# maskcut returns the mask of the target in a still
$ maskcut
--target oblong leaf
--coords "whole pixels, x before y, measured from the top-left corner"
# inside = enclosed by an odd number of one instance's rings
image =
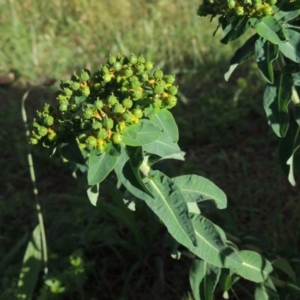
[[[286,74],[281,73],[275,74],[274,83],[272,84],[268,84],[265,90],[264,95],[264,107],[269,123],[276,134],[280,137],[284,137],[287,131],[289,122],[288,108],[288,104],[292,97],[293,79],[291,74]]]
[[[300,34],[298,31],[290,29],[284,29],[284,32],[287,38],[287,41],[279,45],[279,50],[281,51],[283,55],[295,62],[299,63],[300,61]]]
[[[255,19],[253,23],[254,28],[256,31],[260,36],[274,44],[280,45],[286,39],[284,36],[282,28],[279,22],[272,16],[266,16],[264,17]]]
[[[127,154],[124,147],[122,147],[121,150],[121,154],[116,165],[115,164],[114,170],[116,174],[118,179],[126,188],[129,192],[139,199],[146,201],[152,201],[153,199],[150,195],[146,193],[144,189],[140,186],[140,184],[137,179],[131,166],[128,155]]]
[[[198,247],[192,246],[187,248],[194,254],[205,261],[213,265],[218,267],[233,268],[238,267],[242,262],[242,260],[234,249],[231,248],[226,245],[217,229],[215,227],[213,223],[204,217],[200,215],[193,215],[192,218],[192,223],[194,227],[198,244]]]
[[[99,183],[103,181],[114,168],[118,160],[119,156],[113,156],[105,152],[104,152],[100,154],[97,150],[92,150],[94,151],[91,151],[88,163],[89,167],[88,172],[88,184],[90,185],[94,185]]]
[[[205,261],[198,259],[194,259],[191,265],[189,275],[189,279],[192,290],[195,300],[202,300],[200,299],[209,300],[213,300],[213,296],[215,288],[218,282],[220,276],[221,270],[219,267],[214,266],[210,264]]]
[[[256,34],[252,36],[238,49],[237,49],[230,61],[230,67],[228,71],[224,74],[225,80],[228,81],[231,75],[237,66],[250,58],[254,55],[254,48],[256,39],[260,36]]]
[[[60,148],[62,156],[69,161],[84,165],[85,163],[83,156],[79,148],[78,144],[74,135],[67,135],[69,136],[65,136],[65,142],[60,145]]]
[[[221,40],[221,43],[226,44],[236,39],[237,39],[245,33],[250,27],[250,23],[248,18],[236,18],[236,19],[229,23],[223,31],[223,36]]]
[[[154,198],[150,201],[146,201],[147,204],[156,215],[160,218],[167,228],[169,232],[177,241],[186,246],[190,246],[197,245],[197,242],[193,226],[188,213],[188,208],[181,191],[173,181],[165,175],[159,171],[151,171],[148,178],[143,179],[148,190],[150,191]]]
[[[274,267],[279,269],[289,276],[293,281],[296,281],[296,275],[294,271],[288,261],[282,258],[279,258],[272,262],[272,264]]]
[[[159,112],[150,116],[150,119],[152,123],[160,127],[174,142],[178,142],[179,138],[178,128],[173,116],[168,109],[161,109]]]
[[[147,120],[141,120],[139,124],[133,125],[128,126],[123,132],[123,138],[122,142],[126,145],[133,146],[142,146],[146,144],[152,143],[160,138],[163,132],[162,129]]]
[[[257,285],[256,289],[254,294],[255,300],[279,300],[279,296],[278,295],[275,287],[271,279],[269,277],[267,280]]]
[[[224,192],[211,181],[203,177],[196,175],[184,175],[178,176],[173,178],[173,180],[181,190],[187,202],[195,202],[209,200],[213,200],[218,208],[222,209],[227,207],[227,198]]]
[[[99,184],[97,184],[93,186],[88,189],[87,192],[88,197],[92,205],[97,206],[97,203],[99,195]]]
[[[260,72],[264,79],[270,83],[273,83],[274,79],[274,76],[272,63],[278,56],[278,45],[276,45],[263,38],[259,38],[256,40],[255,47],[255,58]]]
[[[26,249],[22,264],[21,271],[19,276],[17,292],[18,299],[25,299],[29,300],[32,299],[33,294],[38,277],[41,268],[42,254],[42,246],[40,225],[37,225],[33,231],[31,238]]]
[[[243,250],[238,253],[243,261],[241,265],[237,268],[236,267],[234,271],[239,275],[244,278],[257,283],[260,283],[266,280],[273,269],[271,263],[268,261],[262,256],[256,252],[247,250]]]

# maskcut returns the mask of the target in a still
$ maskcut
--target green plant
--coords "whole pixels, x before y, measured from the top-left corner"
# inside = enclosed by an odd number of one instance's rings
[[[270,262],[259,253],[251,250],[239,250],[222,229],[207,218],[201,212],[211,202],[219,209],[224,209],[227,205],[226,196],[216,185],[203,177],[196,175],[184,175],[171,178],[160,171],[152,169],[157,162],[166,159],[184,160],[184,154],[177,145],[179,137],[176,122],[168,109],[176,105],[177,87],[173,85],[174,77],[170,75],[164,75],[161,70],[151,71],[153,64],[145,61],[142,57],[118,55],[118,57],[110,56],[106,64],[93,74],[84,69],[79,75],[73,74],[71,78],[61,82],[61,89],[57,94],[57,110],[46,104],[42,112],[37,112],[37,117],[33,124],[33,129],[30,140],[32,144],[42,144],[72,163],[75,170],[86,171],[89,186],[88,197],[93,205],[101,205],[99,201],[100,185],[113,171],[119,183],[125,190],[124,197],[129,208],[143,201],[167,228],[170,235],[176,242],[172,242],[172,253],[176,258],[182,254],[192,258],[190,273],[190,283],[195,299],[212,299],[218,281],[224,293],[224,297],[228,297],[228,292],[239,278],[244,278],[256,284],[255,294],[259,296],[266,291],[270,295],[277,295],[274,284],[297,290],[294,285],[278,279]],[[40,259],[41,252],[32,251],[30,244],[27,253]],[[281,269],[289,270],[289,263],[281,260]],[[34,244],[40,245],[40,236],[34,233]],[[52,288],[53,284],[60,282],[47,279],[46,284]],[[63,288],[56,284],[57,291],[63,292]],[[280,265],[275,260],[273,266]],[[31,263],[36,266],[36,259]],[[28,259],[23,262],[28,264]]]

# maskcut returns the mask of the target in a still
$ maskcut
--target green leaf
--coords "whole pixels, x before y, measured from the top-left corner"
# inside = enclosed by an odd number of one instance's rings
[[[173,178],[173,180],[181,190],[187,202],[195,202],[209,200],[213,200],[218,208],[222,209],[227,207],[227,198],[224,192],[219,188],[215,184],[209,180],[203,177],[196,175],[184,175]]]
[[[226,44],[236,39],[237,39],[245,33],[250,27],[249,19],[247,18],[241,17],[243,18],[236,18],[234,21],[230,22],[228,26],[227,25],[223,32],[223,36],[221,40],[221,43]]]
[[[269,42],[268,40],[262,38],[258,38],[256,41],[255,46],[255,56],[257,64],[261,74],[264,78],[264,79],[270,83],[273,83],[274,80],[274,76],[272,63],[278,56],[278,46]]]
[[[191,265],[189,275],[189,279],[192,290],[195,300],[213,300],[213,295],[221,273],[221,269],[208,263],[205,261],[197,259],[194,259]]]
[[[274,16],[274,18],[282,23],[288,22],[289,21],[295,18],[300,14],[300,10],[298,9],[291,11],[285,11],[279,10]]]
[[[149,152],[147,153],[155,154],[161,157],[171,156],[172,155],[181,153],[181,150],[176,142],[174,142],[170,136],[166,133],[163,133],[161,137],[159,139],[152,143],[143,146],[144,151]]]
[[[90,185],[94,185],[99,183],[103,181],[109,174],[114,168],[118,160],[119,156],[112,156],[105,152],[101,153],[101,154],[96,150],[92,150],[90,154],[88,165],[89,165],[88,176],[88,184]]]
[[[147,120],[141,120],[139,124],[133,125],[128,126],[123,132],[123,141],[122,141],[125,145],[134,146],[142,146],[153,142],[157,140],[161,137],[162,133],[162,130],[157,126]]]
[[[271,279],[269,277],[267,280],[259,284],[258,283],[254,294],[255,300],[279,300],[279,296],[278,295],[275,287]]]
[[[300,279],[297,279],[297,281],[292,283],[287,282],[286,287],[287,292],[293,296],[297,297],[299,300],[300,294]]]
[[[260,283],[266,280],[273,269],[271,263],[268,261],[266,259],[256,252],[247,250],[243,250],[238,253],[243,261],[241,265],[237,267],[234,271],[239,275],[244,278],[257,283]]]
[[[252,24],[257,33],[262,37],[267,40],[274,44],[281,45],[285,39],[286,40],[285,36],[284,36],[282,28],[279,22],[272,16],[266,16],[262,18],[252,19]]]
[[[192,215],[192,223],[194,227],[196,235],[198,245],[197,247],[193,246],[187,247],[189,246],[185,245],[190,251],[200,258],[209,263],[217,267],[234,268],[238,267],[242,263],[241,259],[235,250],[227,246],[223,240],[220,234],[211,221],[200,215]]]
[[[259,35],[255,34],[246,41],[243,45],[243,46],[236,50],[236,51],[230,61],[230,67],[228,71],[226,72],[224,76],[226,81],[228,81],[231,75],[238,65],[242,63],[250,58],[254,55],[254,51],[255,41],[257,40],[258,36]]]
[[[280,141],[279,148],[279,156],[281,165],[283,172],[287,175],[290,182],[294,187],[296,184],[294,176],[294,172],[295,154],[300,146],[300,128],[295,119],[297,120],[297,114],[300,113],[298,106],[294,106],[293,109],[294,111],[290,113],[289,123],[289,127],[286,136]],[[293,115],[294,112],[294,117]]]
[[[74,135],[69,135],[65,137],[66,142],[65,143],[61,143],[60,148],[62,156],[69,161],[84,165],[85,163],[84,159],[80,150],[78,146],[78,144]]]
[[[234,274],[233,275],[229,269],[222,269],[221,276],[220,274],[219,282],[220,286],[224,292],[226,292],[230,290],[234,283],[238,281],[240,278],[238,275]]]
[[[287,260],[282,258],[279,258],[272,262],[272,264],[274,267],[279,269],[289,276],[293,281],[296,281],[296,275],[294,271],[291,266]]]
[[[97,206],[97,203],[99,195],[99,184],[97,184],[93,186],[88,189],[87,192],[88,197],[92,205]]]
[[[31,300],[33,295],[33,294],[41,267],[42,255],[42,247],[40,225],[37,225],[33,231],[24,256],[20,274],[17,287],[17,294],[18,298],[22,299]]]
[[[136,177],[130,163],[129,158],[126,152],[124,147],[122,147],[121,151],[121,155],[118,160],[117,164],[115,165],[114,170],[117,176],[119,181],[124,185],[129,192],[139,199],[141,199],[145,201],[153,201],[153,197],[149,196],[144,190],[141,186]]]
[[[159,171],[151,171],[148,178],[144,178],[145,185],[154,197],[151,201],[146,201],[147,204],[156,215],[160,218],[167,228],[169,232],[177,241],[186,246],[190,246],[197,245],[197,242],[193,226],[188,213],[188,208],[181,191],[173,181],[165,175]]]
[[[174,142],[178,142],[179,138],[178,128],[173,116],[170,112],[170,111],[166,109],[162,109],[157,113],[150,116],[150,118],[151,122],[162,129],[164,133],[166,133]]]
[[[143,148],[141,147],[136,147],[126,146],[126,150],[129,158],[130,164],[134,173],[135,176],[140,186],[141,187],[142,187],[145,192],[151,196],[152,196],[148,189],[146,187],[142,179],[140,172],[140,168],[144,161]],[[144,165],[144,169],[146,168],[148,169],[147,172],[151,169],[145,163]]]
[[[298,31],[290,29],[285,28],[284,31],[285,36],[286,34],[287,39],[288,40],[279,45],[279,49],[283,55],[295,62],[299,63],[300,61],[300,34]]]
[[[272,84],[268,84],[265,90],[264,95],[264,107],[269,123],[272,127],[273,131],[280,137],[284,137],[288,129],[289,120],[288,111],[288,104],[292,97],[293,79],[291,74],[281,74],[275,74],[274,83]]]

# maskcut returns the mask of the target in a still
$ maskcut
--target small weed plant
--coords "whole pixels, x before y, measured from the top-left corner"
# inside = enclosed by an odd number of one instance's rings
[[[213,300],[217,285],[222,291],[223,298],[228,299],[235,296],[233,287],[237,284],[253,287],[252,297],[257,300],[272,299],[300,299],[300,289],[295,272],[288,260],[274,254],[270,255],[265,254],[255,247],[250,248],[237,247],[230,235],[210,220],[201,212],[202,207],[213,204],[219,210],[227,207],[227,198],[223,191],[206,178],[193,174],[169,177],[157,167],[162,160],[184,160],[184,154],[178,145],[179,137],[177,125],[170,110],[176,105],[178,89],[173,75],[168,75],[141,56],[130,55],[110,55],[100,69],[93,72],[85,69],[62,81],[56,95],[57,107],[46,104],[34,119],[30,139],[31,145],[43,145],[51,150],[52,155],[58,155],[71,164],[74,173],[81,172],[86,173],[88,185],[87,195],[94,206],[101,206],[99,196],[105,180],[109,177],[115,180],[115,189],[123,193],[122,200],[128,210],[137,210],[144,205],[149,213],[167,228],[172,257],[179,259],[182,254],[191,259],[189,279],[194,300]],[[219,17],[219,26],[223,31],[222,43],[226,44],[238,38],[248,31],[253,31],[253,35],[235,52],[230,62],[230,70],[224,75],[227,81],[237,66],[253,56],[260,72],[267,85],[263,96],[264,106],[269,124],[280,139],[280,157],[283,169],[292,185],[296,185],[297,158],[296,153],[300,145],[299,131],[300,121],[300,103],[296,89],[300,84],[300,29],[297,25],[297,18],[300,12],[300,1],[253,0],[223,1],[206,0],[197,11],[200,16]],[[40,268],[41,259],[47,262],[45,236],[42,217],[34,230],[26,251],[18,285],[18,299],[32,299]],[[39,299],[47,299],[47,293],[63,294],[65,290],[59,281],[47,279]],[[84,281],[80,279],[84,271],[82,253],[78,253],[69,259],[80,284]]]

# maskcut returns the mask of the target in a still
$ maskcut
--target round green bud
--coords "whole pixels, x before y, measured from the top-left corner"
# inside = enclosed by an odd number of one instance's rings
[[[163,77],[163,71],[159,69],[157,69],[154,73],[154,78],[157,79],[162,79]]]
[[[90,74],[88,70],[82,70],[81,72],[80,79],[83,81],[88,81],[90,78]]]
[[[156,87],[155,85],[154,92],[156,94],[162,94],[164,91],[164,87],[159,85],[157,85]]]
[[[149,77],[148,73],[146,72],[142,72],[140,75],[141,80],[144,82],[148,81]]]
[[[110,82],[112,78],[111,74],[107,73],[103,75],[103,81],[106,82]]]
[[[107,98],[107,101],[109,105],[113,105],[117,103],[118,103],[118,99],[115,97],[117,96],[111,95]]]
[[[60,88],[63,89],[66,87],[69,87],[72,83],[72,81],[68,79],[64,79],[66,80],[62,80],[60,84]]]
[[[63,103],[59,105],[59,111],[64,112],[68,110],[68,104]]]
[[[113,143],[118,144],[120,144],[122,142],[123,138],[123,136],[119,133],[118,132],[113,134],[112,139]]]
[[[138,63],[141,64],[145,64],[145,62],[146,62],[144,57],[142,55],[138,57]]]
[[[142,73],[145,69],[145,65],[143,64],[138,64],[137,66],[136,64],[136,69],[138,73]]]
[[[145,63],[145,69],[149,71],[153,69],[153,63],[148,61],[148,62]]]
[[[130,111],[126,111],[128,112],[125,112],[122,116],[125,122],[127,123],[131,123],[133,115]]]
[[[135,116],[140,119],[141,118],[143,117],[143,111],[141,109],[137,108],[138,109],[134,109],[133,112],[134,116]]]
[[[93,109],[89,108],[86,108],[83,113],[83,117],[86,119],[90,119],[92,118],[94,114]]]
[[[124,109],[123,105],[119,103],[115,103],[117,104],[114,104],[113,108],[113,112],[117,114],[119,113],[123,113],[122,112]]]
[[[246,5],[252,5],[252,0],[243,0],[243,4]]]
[[[268,0],[267,3],[271,5],[275,5],[277,2],[277,0]]]
[[[69,97],[72,96],[73,92],[72,90],[68,88],[64,88],[64,91],[65,95]]]
[[[100,91],[102,87],[103,86],[99,83],[95,83],[93,86],[93,90],[96,91]]]
[[[235,7],[234,11],[237,16],[241,16],[245,14],[244,9],[242,6],[237,6],[239,7]]]
[[[49,127],[53,125],[54,123],[54,119],[53,117],[49,115],[50,116],[45,117],[43,120],[44,125]]]
[[[270,6],[266,6],[268,7],[265,7],[262,11],[263,14],[267,16],[270,15],[272,15],[274,12],[273,8]]]
[[[136,64],[138,60],[138,58],[134,55],[132,54],[129,59],[129,63],[132,64]]]
[[[114,63],[113,68],[114,70],[118,72],[119,71],[122,69],[122,64],[118,61]]]
[[[132,100],[136,101],[142,98],[143,97],[143,93],[142,90],[138,89],[139,90],[134,90],[133,95],[133,96]]]
[[[136,90],[137,89],[141,86],[141,83],[137,80],[136,80],[131,83],[132,89]]]
[[[94,130],[102,129],[102,123],[98,121],[94,121],[96,122],[93,122],[92,127]]]
[[[173,84],[175,81],[175,76],[171,75],[166,75],[164,78],[165,82],[169,84]]]
[[[104,105],[102,100],[98,99],[97,99],[94,104],[95,108],[99,110],[100,110],[103,108],[103,104]]]
[[[95,148],[97,145],[97,140],[94,136],[90,136],[86,139],[86,143],[88,147],[90,147]]]
[[[100,129],[97,134],[97,138],[99,139],[103,139],[103,140],[107,138],[108,136],[108,134],[106,130],[104,129]]]
[[[105,118],[103,121],[103,126],[107,129],[112,129],[114,125],[114,123],[113,119],[109,118]]]
[[[133,74],[133,70],[130,68],[126,68],[124,72],[124,75],[128,78],[132,76]]]
[[[51,140],[51,142],[56,140],[57,138],[57,134],[54,132],[50,132],[52,133],[49,133],[47,137],[50,142]]]
[[[38,144],[38,139],[34,138],[30,138],[30,144],[34,145]]]
[[[71,86],[71,89],[75,91],[79,89],[80,87],[80,83],[75,81],[74,81]]]
[[[153,103],[153,107],[157,108],[161,108],[163,104],[162,100],[158,98],[156,98]]]
[[[60,93],[57,97],[58,100],[61,101],[68,101],[69,96],[68,98],[64,93]]]
[[[42,137],[46,135],[47,135],[48,131],[48,129],[46,127],[42,126],[41,125],[38,129],[38,135],[40,135]]]
[[[124,107],[130,109],[132,107],[133,103],[133,101],[129,98],[125,98],[122,103]]]
[[[175,96],[171,95],[167,98],[167,107],[170,108],[174,107],[177,103],[177,98]]]
[[[167,90],[169,94],[174,96],[175,95],[177,94],[178,90],[179,89],[175,86],[171,86],[167,88],[169,89]]]
[[[71,76],[71,80],[74,81],[80,81],[80,80],[79,76],[75,73]]]
[[[122,132],[124,131],[127,126],[126,126],[125,122],[120,122],[119,124],[118,122],[117,128],[116,126],[117,131],[121,133]]]
[[[114,65],[112,64],[116,63],[116,58],[117,57],[110,55],[108,59],[108,62],[110,65]]]
[[[70,107],[70,111],[73,113],[75,113],[79,110],[79,106],[78,105],[74,103],[74,105],[73,103]]]
[[[40,126],[40,124],[34,120],[33,125],[34,128],[39,128]]]
[[[107,65],[103,65],[101,68],[102,75],[103,74],[107,74],[111,71],[109,71],[109,67]]]
[[[82,95],[87,96],[91,95],[90,94],[90,90],[89,86],[83,86],[85,87],[81,88],[81,91]]]
[[[236,1],[232,0],[228,0],[227,2],[229,10],[230,9],[231,9],[235,7],[236,3]]]

